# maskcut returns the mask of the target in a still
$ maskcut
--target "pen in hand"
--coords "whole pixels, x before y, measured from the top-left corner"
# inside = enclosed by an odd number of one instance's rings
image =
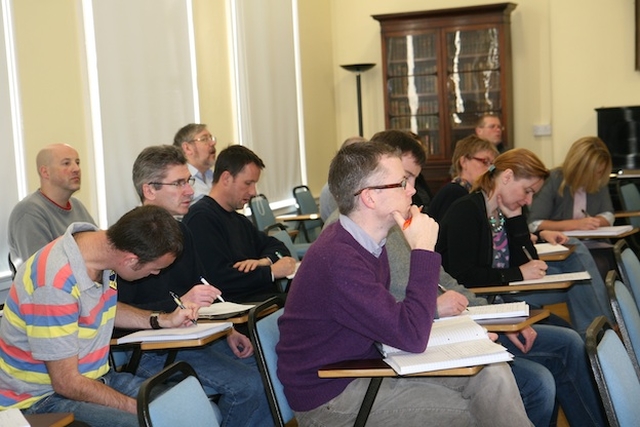
[[[443,293],[447,292],[447,289],[439,283],[438,284],[438,289]],[[469,310],[470,309],[466,308],[462,311],[468,312]]]
[[[180,299],[179,296],[172,291],[169,291],[170,296],[171,296],[178,307],[182,309],[186,309],[186,308]],[[194,319],[190,319],[193,324],[196,325],[197,325],[197,321]]]
[[[583,209],[580,211],[584,214],[585,218],[589,218],[590,216],[588,212],[584,209]]]
[[[201,276],[200,279],[201,283],[205,284],[206,285],[212,286],[205,278]],[[220,296],[222,295],[219,295],[215,298],[217,299],[221,302],[225,302],[225,300]]]
[[[283,256],[279,251],[275,251],[275,255],[279,258],[277,259],[282,259],[283,257]]]
[[[525,246],[522,246],[522,249],[524,253],[528,259],[529,261],[533,261],[533,259],[531,255],[528,250],[527,250]]]

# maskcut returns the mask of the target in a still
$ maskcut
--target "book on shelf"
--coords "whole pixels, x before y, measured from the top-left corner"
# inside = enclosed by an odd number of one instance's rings
[[[515,286],[521,285],[536,284],[554,283],[561,282],[574,281],[587,280],[591,279],[590,274],[586,271],[582,271],[582,272],[551,274],[545,276],[539,279],[534,279],[511,282],[508,284]]]
[[[217,302],[207,307],[201,307],[198,312],[198,318],[211,319],[228,317],[232,317],[235,315],[240,315],[245,313],[255,306],[254,304],[239,304],[227,301],[225,302]]]
[[[204,338],[219,332],[221,332],[229,329],[234,325],[230,322],[223,322],[219,323],[202,323],[180,328],[174,328],[152,329],[142,330],[129,334],[117,339],[117,344],[144,342],[151,342],[178,341]]]
[[[436,322],[453,317],[467,316],[474,320],[509,318],[524,317],[529,316],[529,307],[527,303],[523,301],[519,302],[514,302],[499,304],[493,304],[469,307],[458,316],[451,316],[440,318]]]
[[[600,227],[595,230],[577,230],[565,231],[563,232],[566,236],[573,237],[594,236],[603,237],[616,237],[633,230],[633,227],[630,225],[622,225],[620,226],[616,226]]]
[[[405,375],[447,369],[459,368],[508,361],[512,360],[513,356],[502,346],[494,342],[489,338],[485,329],[468,316],[460,316],[447,318],[434,322],[426,350],[421,353],[409,353],[383,344],[379,346],[380,350],[384,357],[384,361],[400,375]]]
[[[538,255],[552,255],[567,252],[570,250],[569,248],[560,244],[542,243],[538,243],[534,245],[534,246]]]

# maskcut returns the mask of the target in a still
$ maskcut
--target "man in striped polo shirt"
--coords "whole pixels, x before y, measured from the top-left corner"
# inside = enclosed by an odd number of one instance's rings
[[[3,318],[0,324],[0,409],[19,408],[26,414],[54,412],[73,412],[76,420],[95,426],[137,426],[135,395],[143,379],[110,370],[108,362],[109,343],[114,326],[139,329],[151,328],[150,311],[138,309],[117,302],[117,275],[132,281],[156,273],[172,263],[183,250],[182,233],[176,222],[166,210],[153,206],[143,206],[130,211],[106,231],[98,230],[94,225],[86,223],[72,223],[64,235],[39,250],[19,268],[5,305]],[[195,306],[164,314],[155,319],[162,327],[175,327],[188,324],[197,313]]]

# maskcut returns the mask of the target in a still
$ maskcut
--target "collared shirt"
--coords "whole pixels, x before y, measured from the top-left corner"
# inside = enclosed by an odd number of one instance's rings
[[[348,217],[341,214],[339,220],[342,226],[360,245],[377,258],[381,255],[384,246],[386,242],[386,238],[382,240],[379,244],[374,241],[361,227]]]
[[[187,165],[191,175],[195,178],[195,182],[193,186],[194,193],[193,198],[191,202],[191,206],[205,195],[208,195],[211,189],[213,181],[213,170],[209,169],[203,174],[191,164],[187,163]]]

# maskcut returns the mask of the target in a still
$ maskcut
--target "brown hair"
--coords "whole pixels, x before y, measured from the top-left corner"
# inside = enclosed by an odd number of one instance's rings
[[[501,173],[508,169],[512,170],[516,179],[540,178],[544,180],[549,177],[549,171],[538,157],[532,152],[523,148],[515,148],[500,155],[494,160],[494,164],[476,181],[472,190],[476,190],[481,189],[490,197],[495,189],[495,178]]]
[[[470,159],[479,152],[484,151],[491,151],[495,156],[499,156],[499,152],[494,144],[481,138],[474,134],[472,134],[460,140],[456,143],[452,158],[452,179],[458,176],[462,173],[462,168],[459,160],[464,157]]]

